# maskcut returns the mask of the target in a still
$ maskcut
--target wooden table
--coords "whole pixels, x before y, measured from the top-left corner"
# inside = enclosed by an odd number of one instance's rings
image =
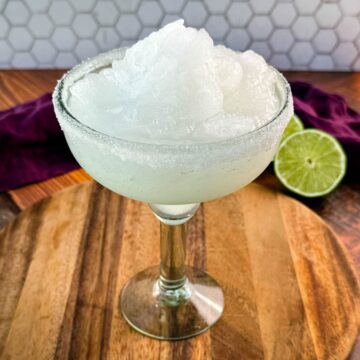
[[[358,274],[360,274],[360,242],[356,241],[360,239],[360,184],[354,184],[344,183],[330,195],[323,199],[309,200],[301,200],[323,218],[335,231],[348,249],[353,259]],[[28,70],[24,71],[14,70],[0,71],[0,111],[22,102],[30,100],[53,89],[56,81],[62,74],[64,70]],[[26,186],[0,195],[0,227],[9,222],[17,213],[43,198],[71,185],[89,180],[91,178],[82,170],[77,170],[70,173],[39,183]],[[350,105],[360,112],[360,73],[290,72],[285,74],[289,80],[303,80],[308,81],[327,91],[335,92],[345,96]],[[261,183],[285,192],[275,177],[266,171],[257,181]],[[350,359],[360,359],[360,336],[351,354]]]

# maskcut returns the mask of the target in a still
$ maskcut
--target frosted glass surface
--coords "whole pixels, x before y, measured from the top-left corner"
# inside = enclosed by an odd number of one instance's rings
[[[293,106],[290,86],[279,72],[267,65],[267,71],[272,72],[274,79],[273,85],[279,108],[274,116],[265,120],[254,129],[248,129],[239,135],[214,138],[195,142],[152,143],[124,138],[94,129],[83,121],[89,108],[84,107],[82,112],[75,117],[66,105],[69,99],[69,89],[87,74],[97,74],[102,70],[109,67],[116,61],[121,62],[126,53],[127,49],[118,49],[98,56],[83,63],[65,75],[56,88],[53,97],[56,114],[72,152],[82,167],[101,184],[118,193],[131,198],[155,204],[192,204],[217,198],[233,192],[255,179],[272,160],[284,129],[293,113]],[[257,108],[248,109],[262,115],[264,108],[259,102]],[[99,122],[103,115],[99,113]]]

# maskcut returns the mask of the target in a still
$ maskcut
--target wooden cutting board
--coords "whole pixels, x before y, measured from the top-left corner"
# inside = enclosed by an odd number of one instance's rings
[[[118,299],[122,286],[134,273],[159,262],[159,224],[146,204],[123,198],[92,182],[74,186],[40,202],[23,212],[0,233],[0,359],[7,359],[182,359],[345,359],[357,336],[359,325],[359,288],[356,276],[343,247],[334,234],[318,216],[296,201],[260,186],[253,184],[230,196],[204,204],[189,224],[188,249],[188,264],[205,269],[219,281],[225,293],[225,311],[220,321],[208,332],[192,339],[172,342],[154,340],[139,334],[130,328],[120,315]]]

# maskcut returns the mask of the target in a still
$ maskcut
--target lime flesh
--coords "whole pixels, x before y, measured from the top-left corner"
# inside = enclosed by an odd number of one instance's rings
[[[293,134],[286,138],[281,144],[275,157],[274,166],[275,173],[280,181],[285,187],[294,192],[305,197],[316,197],[325,195],[329,193],[337,186],[344,176],[346,171],[346,156],[339,142],[332,136],[322,131],[314,129],[308,129]]]
[[[288,124],[283,133],[281,141],[282,142],[288,137],[291,135],[304,129],[304,126],[302,122],[298,116],[294,114],[290,120]]]

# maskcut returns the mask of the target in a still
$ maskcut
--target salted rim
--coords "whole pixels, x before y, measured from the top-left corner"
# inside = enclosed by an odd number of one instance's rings
[[[289,83],[280,72],[270,65],[268,65],[276,74],[279,80],[279,84],[282,84],[285,90],[285,100],[283,105],[276,115],[271,119],[259,127],[248,132],[231,138],[208,142],[180,144],[157,144],[131,140],[109,135],[103,132],[96,130],[82,122],[73,116],[65,104],[63,98],[63,93],[67,81],[70,81],[69,86],[75,81],[79,79],[88,73],[106,66],[110,62],[114,60],[114,54],[121,54],[125,52],[127,48],[123,47],[102,53],[86,60],[77,65],[64,74],[58,82],[53,93],[53,103],[57,116],[61,117],[60,124],[63,119],[81,131],[98,141],[101,140],[108,143],[124,145],[131,147],[143,147],[156,149],[179,150],[183,151],[188,150],[209,148],[215,145],[221,146],[235,144],[242,139],[259,132],[273,123],[281,116],[292,102],[291,89]]]

